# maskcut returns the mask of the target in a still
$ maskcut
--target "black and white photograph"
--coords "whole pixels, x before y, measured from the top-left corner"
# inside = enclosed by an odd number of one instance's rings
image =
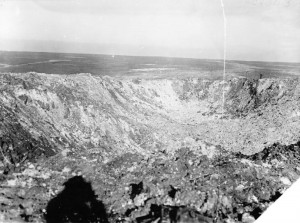
[[[217,223],[300,223],[300,1],[296,0],[0,0],[0,223]]]

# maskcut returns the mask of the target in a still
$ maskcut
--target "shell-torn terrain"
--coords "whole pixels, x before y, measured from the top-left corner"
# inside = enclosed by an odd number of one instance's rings
[[[213,80],[200,77],[146,79],[148,78],[96,76],[89,74],[59,75],[29,72],[27,73],[3,73],[0,77],[0,158],[1,162],[0,221],[56,222],[51,213],[50,200],[64,212],[59,215],[61,221],[102,222],[252,222],[265,210],[300,176],[300,79],[291,77],[252,79],[237,76],[222,80]],[[72,197],[81,196],[83,205],[88,211],[75,213],[65,209],[66,192]],[[84,189],[70,192],[71,185],[81,185]],[[56,204],[60,198],[62,203]],[[225,100],[223,104],[223,92]]]

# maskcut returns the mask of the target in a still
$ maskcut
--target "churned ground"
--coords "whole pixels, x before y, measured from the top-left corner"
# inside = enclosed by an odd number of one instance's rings
[[[232,77],[225,81],[199,78],[167,78],[153,79],[98,77],[87,74],[67,75],[41,74],[36,73],[16,74],[5,73],[0,76],[0,98],[1,122],[0,126],[1,148],[1,214],[0,218],[4,221],[49,221],[49,201],[56,197],[64,197],[65,191],[75,197],[88,192],[87,198],[78,201],[89,213],[82,213],[75,208],[75,217],[61,205],[61,218],[65,221],[78,217],[79,221],[103,222],[252,222],[296,180],[299,174],[300,92],[300,83],[298,78],[249,80],[241,77]],[[67,188],[78,183],[88,189],[77,192]],[[62,185],[75,177],[77,183]],[[96,216],[93,210],[101,210],[105,214]]]

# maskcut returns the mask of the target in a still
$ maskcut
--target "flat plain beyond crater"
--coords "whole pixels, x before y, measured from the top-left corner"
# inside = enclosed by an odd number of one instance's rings
[[[299,177],[300,113],[300,80],[297,75],[300,64],[287,64],[273,63],[276,69],[272,70],[272,63],[230,61],[226,80],[222,79],[222,61],[202,61],[204,67],[192,60],[182,59],[141,58],[134,63],[134,58],[119,57],[112,67],[114,74],[104,75],[104,71],[96,76],[97,67],[91,72],[73,74],[73,70],[64,74],[44,73],[40,69],[52,71],[79,57],[60,53],[60,57],[49,54],[39,62],[37,54],[33,61],[9,63],[10,55],[2,56],[0,83],[0,102],[1,190],[0,219],[4,221],[25,221],[52,222],[69,219],[96,222],[253,222]],[[103,203],[105,215],[96,215],[91,207],[89,214],[64,212],[66,204],[62,203],[59,218],[51,216],[49,200],[62,197],[69,184],[68,179],[79,178],[90,184],[97,201]],[[109,57],[101,56],[109,61],[113,63]]]

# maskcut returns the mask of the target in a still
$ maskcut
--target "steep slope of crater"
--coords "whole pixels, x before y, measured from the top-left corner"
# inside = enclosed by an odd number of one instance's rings
[[[68,75],[54,75],[33,73],[19,74],[7,74],[0,75],[0,93],[1,124],[0,123],[2,186],[12,194],[25,193],[25,200],[30,199],[28,193],[35,193],[38,206],[34,206],[28,215],[28,208],[24,207],[26,217],[34,213],[40,217],[47,201],[61,189],[62,182],[73,175],[83,175],[92,182],[97,194],[104,200],[113,219],[120,217],[129,221],[147,214],[152,204],[158,205],[160,209],[173,210],[170,206],[187,205],[208,218],[213,218],[217,208],[224,210],[219,218],[229,215],[236,220],[241,221],[243,213],[254,213],[257,207],[262,212],[288,184],[298,177],[297,162],[285,164],[288,159],[278,160],[276,155],[269,163],[262,165],[253,158],[267,147],[270,154],[275,146],[291,145],[291,151],[297,150],[300,136],[300,79],[272,79],[250,80],[243,78],[236,78],[226,81],[191,78],[187,79],[140,79],[97,77],[88,74]],[[137,201],[128,195],[129,185],[144,182],[141,195],[137,194]],[[175,202],[166,196],[171,186],[179,191]],[[258,188],[264,184],[267,195],[259,193]],[[198,197],[204,201],[199,205],[193,197]],[[242,196],[244,186],[250,194]],[[236,216],[234,208],[243,210]],[[225,181],[221,192],[218,184]],[[256,181],[255,188],[251,186],[251,181]],[[251,198],[258,204],[251,205]],[[267,176],[261,176],[260,171],[265,172]],[[15,200],[24,199],[22,194]],[[272,173],[272,168],[276,168],[276,174]],[[230,156],[238,151],[238,155]],[[182,156],[180,151],[186,151]],[[6,202],[12,202],[1,197]],[[37,192],[35,188],[42,188]]]
[[[118,80],[108,77],[101,78],[85,74],[68,76],[29,73],[27,74],[5,74],[1,76],[1,108],[15,118],[15,122],[5,119],[3,123],[2,135],[10,134],[8,126],[12,123],[17,123],[35,138],[42,137],[57,150],[61,150],[67,147],[86,148],[97,148],[105,153],[120,154],[124,152],[135,151],[146,155],[162,148],[170,152],[187,145],[196,149],[203,147],[207,144],[216,146],[220,145],[230,151],[241,151],[245,153],[254,153],[273,143],[291,144],[298,141],[300,133],[299,119],[300,113],[299,104],[300,88],[299,79],[264,79],[256,81],[251,81],[242,78],[230,80],[226,82],[218,81],[208,81],[200,79],[172,80]],[[225,97],[223,106],[223,92]]]

